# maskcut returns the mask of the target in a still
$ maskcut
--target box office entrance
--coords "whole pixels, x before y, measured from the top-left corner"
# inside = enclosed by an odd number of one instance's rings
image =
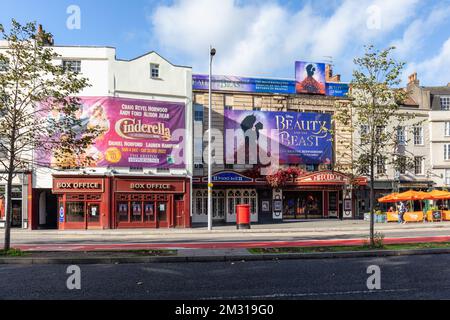
[[[116,228],[137,228],[141,227],[154,228],[168,228],[170,223],[170,218],[172,210],[171,204],[173,200],[173,195],[155,194],[116,194]]]

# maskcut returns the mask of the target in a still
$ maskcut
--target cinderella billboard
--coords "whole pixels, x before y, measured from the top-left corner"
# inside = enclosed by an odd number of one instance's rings
[[[153,168],[185,168],[184,154],[185,118],[185,105],[181,103],[108,97],[79,98],[81,103],[76,115],[80,121],[79,125],[72,129],[81,134],[86,128],[95,127],[101,129],[101,133],[92,144],[86,148],[85,154],[93,159],[92,167],[130,167]],[[56,157],[52,153],[38,156],[51,167],[64,167],[75,161],[66,157]],[[52,112],[46,116],[50,123],[57,121],[62,116],[57,112]],[[38,149],[36,153],[43,153]]]

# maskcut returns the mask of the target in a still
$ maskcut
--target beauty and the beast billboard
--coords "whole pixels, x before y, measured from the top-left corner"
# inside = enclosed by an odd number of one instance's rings
[[[228,135],[229,130],[240,130],[244,133],[248,130],[254,131],[258,140],[258,145],[261,146],[260,139],[271,139],[273,130],[277,130],[279,149],[279,163],[284,164],[331,164],[333,153],[333,142],[331,130],[332,126],[331,122],[332,118],[330,114],[318,113],[282,112],[256,111],[230,110],[225,110],[224,127]],[[226,144],[225,151],[227,156],[246,150],[245,141],[240,140],[241,145],[236,144],[232,145]],[[273,141],[264,145],[271,145]]]
[[[185,168],[184,157],[173,157],[173,151],[184,150],[183,136],[185,136],[185,105],[181,103],[108,97],[90,97],[80,99],[81,104],[76,116],[81,120],[81,125],[74,129],[81,133],[88,128],[99,128],[101,132],[93,144],[86,149],[86,154],[94,160],[92,167],[131,167],[154,168]],[[51,167],[60,167],[67,163],[71,163],[72,159],[58,159],[49,154],[47,161]],[[56,121],[61,114],[54,112],[46,116]]]

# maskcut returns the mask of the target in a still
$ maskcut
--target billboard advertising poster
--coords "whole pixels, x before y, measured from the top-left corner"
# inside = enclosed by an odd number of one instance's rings
[[[86,149],[86,154],[94,159],[94,163],[89,167],[131,167],[154,168],[185,168],[185,163],[183,154],[184,146],[183,137],[185,133],[185,104],[179,103],[109,97],[91,97],[87,98],[80,98],[80,108],[77,115],[81,121],[81,126],[72,129],[79,130],[81,135],[85,128],[95,127],[100,128],[101,132],[92,145]],[[73,163],[73,159],[66,159],[56,158],[52,155],[48,155],[46,161],[51,167],[60,167],[67,163]],[[53,121],[57,120],[60,114],[54,113],[47,115]]]
[[[267,93],[290,94],[295,94],[295,81],[290,80],[274,79],[250,78],[231,76],[212,76],[212,90],[219,91],[233,91],[253,93]],[[193,90],[209,90],[209,75],[193,75]]]
[[[347,95],[349,91],[349,84],[347,83],[333,83],[329,82],[331,83],[326,83],[326,95],[328,96],[341,97],[347,97]]]
[[[268,139],[268,135],[275,129],[278,136],[279,146],[279,162],[282,164],[332,164],[333,146],[331,130],[332,126],[331,122],[332,118],[330,114],[320,113],[281,112],[234,110],[225,110],[224,126],[226,134],[240,129],[244,133],[248,130],[255,131],[259,147],[261,144],[261,139]],[[233,145],[226,144],[225,150],[227,159],[234,157],[236,159],[236,153],[241,152],[246,152],[246,145],[237,145],[238,138]],[[242,144],[246,141],[239,140]],[[265,136],[259,133],[264,132]],[[268,142],[263,145],[270,145]],[[261,131],[264,129],[268,131]]]
[[[325,95],[326,93],[325,82],[326,84],[325,75],[325,63],[318,63],[298,61],[295,63],[296,85],[296,93],[300,93],[319,94]]]

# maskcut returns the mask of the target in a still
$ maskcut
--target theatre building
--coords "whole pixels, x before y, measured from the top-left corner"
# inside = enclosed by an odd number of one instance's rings
[[[40,162],[47,162],[49,166],[37,167],[21,185],[21,204],[27,211],[27,223],[31,229],[104,229],[127,228],[187,228],[191,226],[191,213],[192,141],[192,81],[192,68],[172,64],[154,51],[131,60],[117,60],[115,48],[106,47],[54,46],[55,52],[62,56],[54,62],[79,72],[88,79],[91,86],[81,91],[79,116],[86,128],[95,125],[101,128],[101,134],[86,151],[95,161],[93,165],[85,169],[63,170],[72,159],[56,158],[52,155],[40,155]],[[19,199],[12,205],[19,204]],[[52,114],[48,117],[58,117]]]
[[[213,221],[227,223],[236,221],[236,204],[250,204],[252,222],[282,221],[302,219],[356,219],[354,194],[367,182],[363,179],[353,180],[345,173],[350,169],[352,136],[341,124],[333,122],[337,103],[348,103],[345,94],[348,90],[348,85],[341,83],[338,75],[334,76],[330,66],[325,64],[296,62],[296,80],[247,78],[231,76],[212,76],[212,122],[214,146],[213,155]],[[207,160],[202,158],[206,153],[207,143],[203,137],[208,124],[208,76],[193,74],[194,121],[193,223],[205,223],[207,219]],[[262,155],[270,155],[271,144],[279,140],[278,166],[268,174],[263,174],[261,170],[268,162],[263,163]],[[277,174],[286,174],[283,182],[278,185],[269,182],[270,178],[276,178]],[[306,79],[302,79],[303,68],[308,70]],[[251,138],[256,139],[256,143],[249,142]],[[273,129],[277,137],[272,136]],[[332,129],[337,134],[331,135]],[[230,129],[233,136],[229,136]]]

